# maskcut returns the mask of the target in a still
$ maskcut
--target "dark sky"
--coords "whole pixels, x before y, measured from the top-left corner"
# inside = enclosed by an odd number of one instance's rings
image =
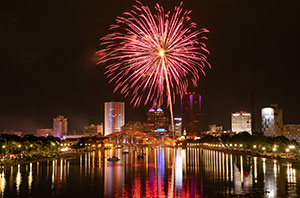
[[[70,131],[81,131],[83,125],[87,123],[103,122],[103,101],[117,100],[130,101],[117,94],[113,94],[113,85],[109,85],[104,75],[104,67],[96,67],[96,60],[95,53],[99,44],[98,39],[105,35],[110,24],[114,23],[114,19],[125,11],[130,10],[135,1],[131,0],[90,0],[86,1],[78,0],[31,0],[23,1],[9,0],[1,3],[0,14],[0,131],[7,129],[33,133],[39,127],[52,127],[52,118],[60,114],[68,116]],[[213,69],[206,69],[207,76],[200,79],[198,88],[193,90],[203,95],[202,129],[206,129],[208,124],[213,123],[224,125],[226,129],[230,129],[230,113],[242,110],[247,110],[249,101],[249,93],[254,94],[257,126],[260,108],[276,102],[284,109],[284,123],[300,123],[300,103],[299,52],[300,38],[299,21],[300,17],[298,1],[250,0],[184,0],[183,8],[192,10],[191,18],[201,27],[205,27],[210,30],[208,47],[211,52],[209,59]],[[145,111],[149,106],[135,109],[127,103],[126,110],[126,121],[143,120]],[[173,0],[158,0],[168,11],[181,1]],[[142,0],[143,4],[153,6],[153,0]],[[175,115],[180,115],[178,100],[175,106]]]

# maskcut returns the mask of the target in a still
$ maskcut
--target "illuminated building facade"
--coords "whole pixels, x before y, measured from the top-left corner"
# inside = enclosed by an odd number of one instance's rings
[[[53,129],[49,128],[45,128],[41,129],[37,129],[36,134],[36,136],[41,137],[53,136]]]
[[[210,126],[208,127],[210,132],[219,132],[223,131],[223,126],[212,125],[208,125]]]
[[[118,132],[121,131],[121,128],[124,124],[125,126],[125,103],[123,102],[105,102],[105,111],[104,113],[105,121],[104,125],[105,129],[105,135],[108,135],[114,132]]]
[[[295,140],[299,142],[300,140],[300,124],[285,124],[283,128],[283,135],[289,139],[290,140]]]
[[[277,104],[275,104],[268,107],[264,108],[261,110],[262,128],[262,132],[263,132],[265,136],[277,136],[282,135],[283,131],[283,116],[282,109],[279,109]]]
[[[168,119],[165,115],[164,111],[160,108],[159,108],[156,110],[155,111],[152,107],[147,113],[146,115],[147,117],[147,123],[153,125],[147,125],[150,126],[154,126],[153,130],[156,131],[158,130],[158,132],[167,132],[169,127],[168,128],[169,124]]]
[[[68,135],[68,127],[67,118],[66,118],[63,116],[59,115],[58,117],[54,118],[53,119],[53,136],[56,137],[62,138],[64,136]]]
[[[138,131],[143,132],[144,130],[144,124],[140,122],[129,122],[127,123],[123,126],[121,127],[121,131]]]
[[[201,110],[201,96],[198,94],[193,93],[195,92],[189,92],[184,95],[183,95],[181,99],[182,117],[182,130],[184,134],[182,135],[188,135],[186,136],[192,135],[196,135],[196,136],[201,134],[200,116]]]
[[[174,132],[176,137],[178,137],[182,136],[182,118],[174,118]]]
[[[100,136],[103,135],[103,123],[99,124],[92,124],[84,126],[84,127],[83,131],[84,135],[94,136],[96,135]]]
[[[231,124],[232,132],[240,133],[241,132],[247,132],[251,134],[252,134],[252,128],[251,130],[252,125],[251,118],[251,113],[246,113],[248,112],[240,111],[242,112],[232,113],[231,116]]]

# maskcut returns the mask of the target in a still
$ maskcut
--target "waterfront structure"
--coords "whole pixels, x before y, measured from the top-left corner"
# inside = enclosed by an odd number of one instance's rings
[[[102,136],[103,134],[103,123],[99,123],[101,124],[91,124],[84,126],[83,130],[83,134],[85,135],[92,136],[99,135],[97,136]]]
[[[182,130],[185,135],[189,136],[196,135],[196,136],[201,134],[200,116],[201,110],[201,97],[200,95],[193,92],[189,92],[184,95],[183,95],[181,99],[182,117]]]
[[[55,137],[62,138],[64,136],[68,135],[68,125],[67,118],[65,118],[65,117],[61,115],[57,116],[59,117],[53,118],[53,136]]]
[[[244,111],[242,111],[240,112],[232,113],[231,116],[231,126],[232,132],[240,133],[241,132],[247,132],[251,134],[252,134],[252,130],[251,125],[252,127],[251,117],[251,113],[248,113]]]
[[[45,128],[41,129],[37,129],[36,132],[36,136],[41,137],[53,136],[53,129],[51,128]]]
[[[174,133],[176,137],[178,137],[182,136],[182,118],[174,118]]]
[[[261,112],[262,126],[262,132],[263,132],[265,136],[278,136],[283,134],[283,116],[282,109],[279,109],[277,104],[273,104],[275,105],[271,105],[270,107],[262,108]]]
[[[125,103],[123,102],[105,102],[105,110],[104,114],[105,122],[104,124],[105,130],[104,129],[105,135],[108,135],[114,132],[118,132],[121,131],[121,127],[125,124]]]
[[[158,132],[163,130],[163,132],[167,132],[169,127],[169,120],[167,116],[166,118],[164,111],[160,108],[159,108],[156,110],[152,108],[147,112],[146,117],[147,115],[147,124],[153,124],[148,126],[154,126],[153,130],[151,131],[157,131],[158,129]]]

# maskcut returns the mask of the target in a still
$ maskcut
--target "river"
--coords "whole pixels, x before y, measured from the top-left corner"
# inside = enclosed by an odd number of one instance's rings
[[[277,160],[226,153],[220,151],[206,150],[198,148],[189,148],[185,149],[177,148],[155,147],[157,148],[145,148],[146,157],[142,160],[135,157],[140,153],[139,148],[129,148],[129,154],[123,154],[122,149],[95,151],[87,153],[68,159],[62,159],[12,166],[8,166],[0,168],[0,197],[117,197],[222,197],[300,197],[300,170],[293,168],[291,164],[287,162],[281,163]],[[121,159],[117,162],[108,162],[107,158],[114,155]]]

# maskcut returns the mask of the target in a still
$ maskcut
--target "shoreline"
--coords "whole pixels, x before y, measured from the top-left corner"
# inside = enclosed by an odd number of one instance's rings
[[[46,162],[44,161],[59,159],[64,158],[64,159],[68,158],[72,158],[77,156],[78,155],[88,152],[92,151],[94,150],[75,150],[65,153],[55,153],[56,156],[51,157],[47,156],[41,156],[41,158],[35,159],[12,159],[1,161],[0,162],[0,166],[4,167],[7,166],[13,166],[27,164],[39,162]]]
[[[270,159],[278,160],[282,162],[288,162],[292,163],[292,165],[298,168],[300,168],[300,159],[298,158],[286,158],[279,155],[268,155],[266,152],[265,154],[263,153],[255,152],[251,150],[230,149],[219,148],[203,146],[186,146],[181,148],[198,148],[205,149],[209,150],[220,151],[225,153],[236,154],[244,155],[254,157],[260,157]]]

